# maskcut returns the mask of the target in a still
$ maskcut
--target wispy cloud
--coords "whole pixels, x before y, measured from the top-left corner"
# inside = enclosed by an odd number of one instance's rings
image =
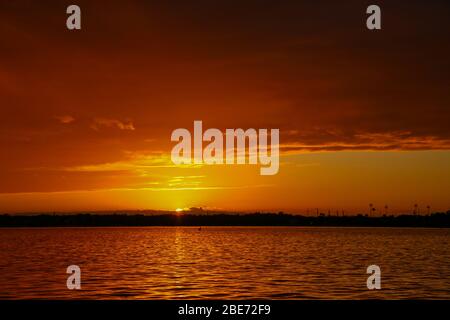
[[[134,131],[135,129],[133,122],[129,120],[124,121],[116,120],[118,119],[100,118],[95,118],[93,124],[92,122],[91,128],[95,130],[100,130],[101,127],[105,127],[114,128],[121,130],[129,130]]]
[[[174,167],[181,168],[190,168],[199,167],[202,165],[176,165],[172,162],[169,154],[159,153],[144,154],[138,153],[129,153],[127,159],[122,160],[120,161],[96,164],[66,167],[62,169],[66,171],[93,172],[122,171],[128,171],[143,172],[146,170],[154,168],[170,168]]]
[[[310,138],[306,135],[292,139],[290,142],[284,143],[280,146],[281,152],[286,153],[293,153],[307,151],[311,152],[330,151],[344,151],[348,150],[363,151],[390,151],[403,150],[407,151],[424,150],[446,150],[450,149],[450,139],[427,135],[423,136],[414,135],[411,131],[398,131],[396,132],[374,133],[360,133],[348,135],[343,134],[341,135],[336,134],[332,136],[323,136],[322,139],[316,137]]]
[[[61,123],[64,124],[69,124],[75,121],[75,118],[73,116],[69,115],[58,115],[54,117],[57,120]]]

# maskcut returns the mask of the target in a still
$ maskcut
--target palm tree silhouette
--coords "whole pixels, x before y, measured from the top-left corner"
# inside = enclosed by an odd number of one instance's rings
[[[427,205],[426,209],[427,207],[427,213],[429,216],[430,212],[430,208],[431,209],[430,205]]]
[[[385,215],[387,215],[388,211],[388,206],[387,203],[384,207],[385,211]]]
[[[372,213],[373,209],[373,205],[371,202],[369,205],[369,217]]]
[[[418,204],[414,204],[414,215],[417,215],[418,211]]]

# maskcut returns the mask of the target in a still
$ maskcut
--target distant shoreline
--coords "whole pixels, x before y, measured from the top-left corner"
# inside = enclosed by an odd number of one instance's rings
[[[313,226],[348,227],[413,227],[436,228],[450,228],[450,210],[445,213],[435,213],[428,215],[409,215],[369,217],[365,215],[341,216],[322,215],[316,216],[306,216],[281,213],[190,213],[178,214],[174,213],[136,214],[113,213],[95,214],[88,213],[72,214],[56,214],[16,215],[4,214],[0,215],[0,228],[25,227],[110,227],[155,226],[193,226],[197,227],[204,226]]]

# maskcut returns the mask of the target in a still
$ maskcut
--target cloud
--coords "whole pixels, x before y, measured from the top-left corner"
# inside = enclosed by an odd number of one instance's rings
[[[129,120],[125,121],[121,121],[116,119],[100,118],[96,118],[95,117],[94,122],[91,126],[92,129],[96,130],[100,130],[101,127],[111,128],[115,128],[121,130],[127,130],[134,131],[135,129],[133,122]]]
[[[170,168],[174,167],[181,168],[186,167],[192,168],[202,166],[200,165],[176,165],[171,161],[170,154],[166,154],[152,153],[148,154],[130,153],[127,158],[121,161],[88,165],[74,166],[63,168],[64,171],[91,172],[101,172],[124,171],[130,171],[145,174],[148,170],[156,168]]]
[[[55,120],[56,118],[60,123],[64,124],[68,124],[73,122],[74,120],[75,122],[75,118],[69,115],[62,115],[58,116],[55,116]]]
[[[95,118],[93,123],[90,127],[95,130],[100,130],[101,127],[118,128],[116,129],[134,131],[135,129],[134,124],[130,121],[128,120],[124,122],[116,119],[100,118]]]
[[[446,150],[450,149],[450,139],[433,136],[418,136],[408,131],[403,132],[367,133],[360,133],[347,136],[343,133],[332,136],[335,139],[331,139],[330,136],[322,136],[322,140],[315,135],[308,140],[308,136],[304,136],[290,141],[281,145],[280,148],[283,153],[296,153],[306,151],[344,151],[348,150],[371,151],[381,151],[402,150],[406,151],[425,150]]]

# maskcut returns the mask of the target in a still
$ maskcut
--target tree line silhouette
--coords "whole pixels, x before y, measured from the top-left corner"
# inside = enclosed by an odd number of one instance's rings
[[[114,226],[332,226],[353,227],[357,226],[364,227],[431,227],[450,228],[450,211],[423,215],[385,215],[375,217],[361,214],[350,216],[336,216],[326,215],[322,213],[316,216],[309,216],[280,213],[230,213],[194,212],[179,214],[171,212],[134,213],[130,212],[126,213],[115,212],[111,213],[93,213],[59,214],[14,215],[6,214],[0,215],[0,227],[91,227]]]

